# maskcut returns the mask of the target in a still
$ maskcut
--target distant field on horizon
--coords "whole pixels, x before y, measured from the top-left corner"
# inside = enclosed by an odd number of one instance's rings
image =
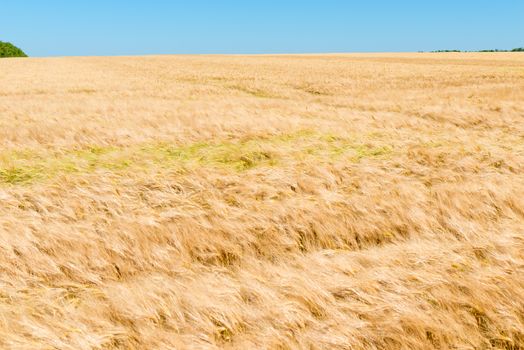
[[[0,348],[12,349],[220,349],[523,349],[524,340],[524,53],[386,53],[283,55],[177,55],[112,57],[11,58],[0,60]]]
[[[509,51],[484,52],[478,51],[451,51],[447,52],[431,51],[395,52],[385,52],[314,52],[292,53],[282,53],[246,54],[240,53],[236,54],[218,53],[206,53],[194,54],[190,53],[182,54],[157,54],[137,55],[133,54],[127,55],[111,55],[107,56],[99,55],[93,55],[81,56],[77,55],[71,56],[31,56],[30,59],[56,59],[89,58],[105,58],[109,59],[122,58],[155,58],[169,57],[173,58],[194,57],[228,57],[237,58],[242,57],[247,58],[260,57],[285,57],[289,58],[296,57],[307,57],[311,58],[320,57],[345,57],[348,59],[354,59],[360,57],[373,58],[380,57],[388,59],[403,58],[419,59],[422,58],[434,58],[447,60],[455,58],[461,58],[466,61],[473,60],[500,60],[521,61],[520,56],[524,55],[524,52],[518,51],[513,52]],[[7,57],[11,59],[25,58],[27,57]],[[487,55],[491,57],[482,57]]]

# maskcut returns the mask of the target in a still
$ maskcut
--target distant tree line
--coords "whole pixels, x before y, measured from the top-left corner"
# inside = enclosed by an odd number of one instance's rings
[[[0,41],[0,58],[7,57],[27,57],[27,55],[20,49],[12,44],[8,42],[6,42]]]
[[[430,51],[434,53],[441,52],[524,52],[524,47],[518,47],[520,48],[516,48],[509,50],[492,49],[486,50],[471,51],[453,50],[438,50]]]

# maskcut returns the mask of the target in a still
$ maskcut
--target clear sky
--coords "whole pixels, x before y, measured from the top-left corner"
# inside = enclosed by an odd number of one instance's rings
[[[31,56],[169,54],[180,53],[265,53],[407,51],[446,49],[472,50],[497,48],[504,49],[524,46],[524,0],[367,0],[356,1],[348,0],[199,0],[173,1],[164,0],[2,0],[0,6],[0,40],[13,42]]]

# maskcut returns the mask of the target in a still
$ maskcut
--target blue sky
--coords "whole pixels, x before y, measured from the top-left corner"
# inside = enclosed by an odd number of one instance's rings
[[[302,0],[222,0],[189,0],[183,1],[141,0],[60,0],[4,0],[1,5],[0,26],[0,40],[13,42],[31,56],[168,54],[183,53],[275,53],[409,51],[444,49],[471,50],[493,48],[510,48],[524,46],[524,0],[439,0],[398,1],[372,0],[365,1],[321,0],[314,1]]]

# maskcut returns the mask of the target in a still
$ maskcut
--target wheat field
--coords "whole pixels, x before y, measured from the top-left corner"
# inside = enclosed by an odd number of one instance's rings
[[[398,53],[321,55],[99,57],[0,59],[0,349],[524,349],[524,53]]]

